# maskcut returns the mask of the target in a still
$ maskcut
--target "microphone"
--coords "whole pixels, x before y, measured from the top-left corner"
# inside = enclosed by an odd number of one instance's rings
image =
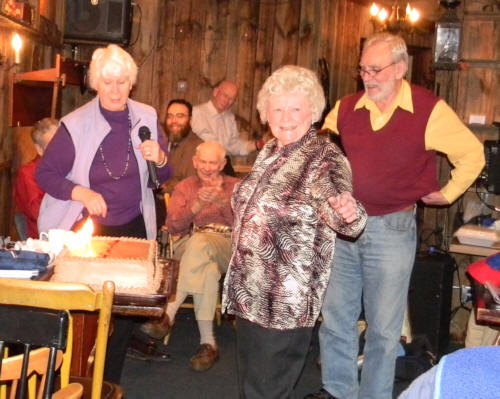
[[[155,165],[153,161],[147,160],[147,166],[149,174],[150,180],[152,181],[154,188],[158,189],[160,187],[160,183],[159,183]],[[146,126],[140,126],[138,134],[141,141],[142,142],[143,142],[150,139],[151,135],[150,129]]]

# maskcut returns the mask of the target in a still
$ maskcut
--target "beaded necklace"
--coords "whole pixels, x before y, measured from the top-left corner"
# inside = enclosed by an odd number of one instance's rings
[[[127,156],[124,169],[120,176],[114,176],[109,168],[109,167],[104,157],[104,155],[102,145],[102,141],[99,147],[99,150],[104,167],[105,170],[109,177],[113,179],[114,180],[119,180],[123,177],[124,177],[128,169],[130,157],[131,147],[131,123],[130,116],[128,113],[128,139],[127,152]]]

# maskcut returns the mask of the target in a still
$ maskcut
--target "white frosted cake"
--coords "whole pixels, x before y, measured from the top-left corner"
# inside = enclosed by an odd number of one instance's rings
[[[96,289],[101,289],[104,282],[108,280],[114,281],[117,293],[128,293],[155,294],[159,289],[162,277],[160,270],[156,269],[157,261],[156,257],[157,251],[156,241],[125,237],[93,237],[84,253],[80,250],[63,250],[56,259],[52,281],[65,282],[75,282],[87,284]]]

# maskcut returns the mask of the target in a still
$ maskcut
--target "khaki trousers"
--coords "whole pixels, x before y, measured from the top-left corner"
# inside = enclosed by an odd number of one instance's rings
[[[231,253],[231,241],[230,234],[225,233],[203,232],[197,232],[192,235],[183,237],[174,244],[174,258],[180,260],[177,290],[191,294],[193,297],[195,315],[197,320],[213,320],[219,295],[219,282],[221,275],[227,271]]]

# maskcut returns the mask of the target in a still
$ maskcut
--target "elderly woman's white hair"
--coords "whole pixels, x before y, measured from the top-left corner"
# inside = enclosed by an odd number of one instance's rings
[[[309,69],[293,65],[286,65],[276,70],[267,78],[258,94],[257,107],[262,123],[266,123],[268,119],[267,113],[269,100],[270,96],[274,94],[290,93],[291,94],[298,92],[305,94],[310,106],[312,114],[312,122],[314,123],[320,119],[325,105],[325,97],[321,86],[315,73]]]
[[[104,48],[99,48],[94,51],[90,65],[89,72],[89,83],[91,88],[97,89],[97,84],[102,77],[125,75],[129,80],[132,87],[135,83],[137,78],[137,73],[138,69],[136,64],[130,54],[117,45],[111,44]]]

